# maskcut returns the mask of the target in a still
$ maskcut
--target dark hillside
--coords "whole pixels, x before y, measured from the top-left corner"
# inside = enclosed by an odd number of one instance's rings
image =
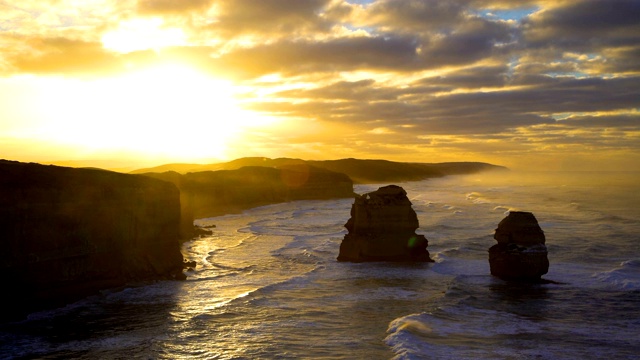
[[[182,175],[174,172],[158,173],[149,173],[145,175],[174,183],[180,189],[183,217],[200,218],[238,212],[253,207],[275,203],[297,200],[340,198],[353,196],[353,183],[346,175],[315,167],[304,164],[283,166],[279,168],[256,166],[247,166],[234,170],[227,170],[195,172]]]
[[[506,167],[494,165],[486,163],[476,162],[447,162],[445,163],[421,164],[432,168],[447,175],[460,175],[471,174],[488,171],[504,171],[508,170]]]
[[[182,259],[179,240],[179,191],[174,185],[146,177],[99,170],[71,168],[0,160],[0,275],[4,288],[4,305],[0,318],[18,317],[29,311],[60,305],[106,288],[121,286],[130,281],[182,278]]]
[[[261,157],[250,157],[233,160],[229,162],[205,165],[195,165],[181,164],[165,165],[154,168],[149,168],[147,173],[154,172],[176,171],[180,173],[225,170],[234,170],[249,166],[280,168],[294,166],[299,166],[305,164],[309,166],[346,174],[356,183],[380,183],[414,181],[449,175],[471,174],[483,171],[500,170],[506,170],[506,168],[486,163],[476,162],[419,163],[399,162],[383,160],[352,159],[354,158],[335,160],[305,160],[289,158],[281,158],[273,159]],[[139,173],[138,169],[135,173]]]
[[[334,171],[346,174],[356,183],[386,183],[391,182],[414,181],[435,177],[439,177],[447,175],[439,171],[420,164],[405,163],[380,160],[340,159],[342,160],[313,161],[309,161],[310,164]]]

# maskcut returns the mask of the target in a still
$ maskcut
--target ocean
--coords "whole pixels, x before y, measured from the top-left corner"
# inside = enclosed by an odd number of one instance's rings
[[[165,281],[102,293],[59,309],[31,314],[27,320],[0,325],[0,359],[636,359],[640,358],[640,173],[528,173],[508,172],[446,177],[416,182],[396,183],[406,190],[421,223],[417,233],[426,235],[433,263],[343,263],[336,260],[353,199],[290,202],[251,209],[242,213],[197,220],[198,226],[216,225],[212,234],[183,244],[183,255],[198,264],[183,282]],[[512,284],[490,276],[487,249],[495,244],[493,231],[510,210],[532,211],[545,233],[551,269],[543,278],[557,282],[548,284]],[[356,193],[368,192],[387,184],[356,185]]]

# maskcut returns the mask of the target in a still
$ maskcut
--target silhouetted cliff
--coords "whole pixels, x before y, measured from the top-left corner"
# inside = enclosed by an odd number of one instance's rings
[[[254,166],[280,168],[286,166],[296,166],[307,165],[345,174],[351,178],[354,183],[381,183],[392,182],[415,181],[451,175],[471,174],[484,171],[506,170],[505,167],[479,162],[418,163],[398,162],[383,160],[344,159],[336,160],[306,160],[287,158],[281,158],[273,159],[261,157],[249,157],[234,160],[230,162],[204,165],[170,164],[157,167],[137,170],[131,173],[165,172],[170,170],[182,173],[191,172],[226,170],[232,170],[248,166]]]
[[[100,170],[78,169],[0,160],[0,265],[5,305],[1,313],[3,319],[23,315],[28,311],[54,306],[78,299],[101,289],[120,286],[132,281],[183,278],[179,238],[180,207],[178,189],[172,184],[142,176],[128,175]]]
[[[183,225],[188,227],[194,218],[201,218],[236,212],[262,205],[297,200],[340,198],[353,196],[353,184],[347,175],[309,166],[303,163],[283,166],[279,168],[249,166],[234,170],[206,171],[190,173],[182,175],[175,172],[155,173],[148,173],[144,175],[172,182],[177,185],[181,193],[182,211],[184,220]]]
[[[429,178],[446,176],[446,174],[423,164],[406,163],[383,160],[339,159],[341,160],[314,161],[310,161],[313,165],[339,172],[345,173],[356,183],[381,183],[405,181],[416,181]]]

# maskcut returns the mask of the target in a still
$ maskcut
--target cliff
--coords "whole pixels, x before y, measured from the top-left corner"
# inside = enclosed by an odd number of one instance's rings
[[[444,176],[470,174],[486,171],[507,170],[505,167],[479,162],[420,163],[397,162],[384,160],[349,159],[329,160],[306,160],[287,158],[281,158],[273,159],[261,157],[247,157],[223,163],[199,165],[179,164],[170,164],[157,167],[137,170],[131,173],[144,173],[174,171],[181,173],[226,170],[233,170],[249,166],[280,168],[287,166],[300,166],[305,165],[345,174],[355,183],[380,183],[410,181],[415,181]]]
[[[147,173],[143,175],[172,182],[180,189],[182,206],[183,227],[186,231],[195,218],[202,218],[237,212],[250,208],[263,205],[298,200],[305,200],[353,197],[353,183],[346,175],[302,164],[289,164],[278,168],[249,166],[234,170],[206,171],[190,173],[182,175],[175,172],[155,173]]]
[[[184,278],[182,271],[183,259],[180,252],[179,237],[180,206],[178,189],[172,184],[142,176],[128,175],[100,170],[78,169],[0,160],[0,263],[5,305],[1,314],[2,319],[20,316],[30,311],[59,305],[73,301],[102,289],[121,286],[132,281]]]

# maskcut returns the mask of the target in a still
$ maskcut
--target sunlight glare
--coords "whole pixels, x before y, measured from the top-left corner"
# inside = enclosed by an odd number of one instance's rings
[[[153,18],[149,19],[135,19],[126,21],[122,21],[117,29],[106,33],[101,38],[104,48],[122,53],[128,53],[133,51],[153,49],[157,50],[163,47],[172,46],[187,45],[186,36],[182,29],[176,28],[163,27],[164,21],[158,18]]]
[[[242,148],[243,132],[255,130],[273,124],[275,120],[241,108],[234,95],[235,87],[229,82],[212,78],[192,68],[179,64],[163,64],[109,79],[86,81],[63,79],[52,79],[38,98],[39,105],[34,111],[41,112],[35,117],[51,120],[28,132],[38,131],[41,137],[53,138],[61,142],[80,145],[94,149],[115,149],[164,155],[177,159],[226,159],[235,154],[229,153],[230,145]]]

